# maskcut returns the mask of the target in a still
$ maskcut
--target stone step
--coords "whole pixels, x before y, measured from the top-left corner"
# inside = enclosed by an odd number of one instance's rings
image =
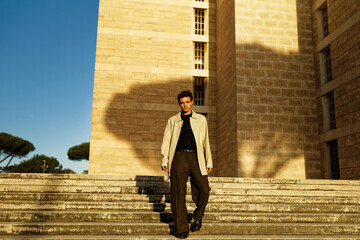
[[[158,194],[153,194],[149,195],[145,194],[138,194],[92,193],[36,193],[6,192],[6,194],[0,194],[0,202],[10,201],[14,202],[19,201],[25,202],[30,201],[59,201],[82,202],[114,202],[127,201],[136,202],[140,201],[147,202],[160,202],[158,203],[170,202],[170,195]],[[277,195],[279,196],[235,195],[210,195],[209,202],[212,203],[246,203],[250,204],[259,203],[268,203],[279,204],[283,203],[312,204],[346,204],[351,205],[356,204],[360,204],[360,198],[352,196],[344,197],[339,196],[335,198],[331,198],[324,196],[285,196]],[[192,201],[190,193],[187,197],[187,201]]]
[[[118,181],[152,181],[161,182],[168,181],[168,176],[140,175],[112,175],[90,174],[58,174],[46,173],[42,174],[36,173],[8,173],[0,172],[0,179],[15,179],[19,180],[24,179],[32,179],[55,180],[59,180],[66,179],[91,181],[95,180]]]
[[[140,176],[49,174],[4,174],[0,173],[0,239],[38,239],[119,239],[174,239],[169,233],[172,223],[169,199],[169,182],[167,177],[159,176]],[[360,239],[360,181],[336,180],[303,180],[269,179],[217,178],[210,177],[209,181],[212,188],[202,230],[191,235],[189,239],[299,239]],[[196,206],[191,202],[190,187],[188,187],[187,201],[190,214]]]
[[[46,181],[43,179],[22,179],[14,181],[14,179],[0,179],[0,184],[5,191],[9,188],[15,186],[39,186],[39,189],[54,186],[57,188],[70,187],[74,186],[77,187],[124,187],[151,188],[169,188],[169,182],[151,181],[136,181],[132,180],[124,181],[117,181],[95,180],[91,181],[81,180],[62,180],[57,179]],[[311,185],[308,180],[306,184],[298,183],[294,183],[290,182],[269,183],[243,182],[238,182],[234,183],[230,182],[211,182],[209,187],[219,189],[249,189],[272,190],[303,190],[342,191],[360,191],[360,185],[353,185],[345,184],[341,185],[335,184],[331,185],[317,184],[315,180]],[[188,187],[190,184],[188,181]]]
[[[156,211],[154,212],[170,211],[170,203],[160,203],[138,202],[58,202],[60,201],[52,202],[12,202],[9,201],[5,202],[0,202],[0,210],[62,210],[75,211],[125,211],[129,209],[133,211]],[[251,204],[231,203],[233,204],[215,203],[209,203],[207,206],[207,211],[214,212],[272,212],[295,213],[360,213],[360,205],[346,205],[314,204],[309,205],[297,204]],[[193,211],[195,204],[187,202],[188,211]]]
[[[106,223],[85,223],[82,222],[78,223],[0,223],[0,234],[20,235],[31,234],[52,235],[97,234],[103,235],[110,234],[130,235],[147,234],[168,234],[173,225],[165,223],[120,223],[116,222]],[[301,235],[305,234],[310,235],[320,234],[329,235],[335,234],[340,235],[357,235],[360,239],[360,228],[359,224],[336,224],[314,223],[204,223],[200,232],[193,233],[193,235],[254,235],[282,235],[284,234]]]
[[[169,194],[169,188],[160,188],[154,187],[150,188],[128,187],[112,187],[90,186],[55,186],[49,185],[43,186],[21,185],[0,185],[0,192],[15,192],[30,193],[34,192],[49,193],[99,193],[132,194]],[[266,189],[255,189],[217,188],[212,188],[210,195],[253,195],[276,196],[308,196],[347,197],[360,197],[360,190],[356,191],[330,190],[331,191],[323,190],[302,190],[280,189],[276,190]],[[190,188],[188,188],[188,194],[190,194]]]
[[[0,180],[5,179],[14,179],[19,181],[21,179],[32,179],[55,180],[59,180],[63,179],[91,181],[96,180],[102,180],[110,182],[115,181],[125,181],[168,182],[168,176],[155,176],[121,175],[98,175],[76,174],[48,174],[26,173],[0,173]],[[248,183],[259,184],[263,183],[284,184],[300,184],[304,185],[308,184],[313,185],[345,185],[360,186],[360,181],[354,180],[345,180],[303,179],[283,179],[261,178],[247,178],[225,177],[209,177],[209,183]]]
[[[316,196],[339,197],[339,196],[344,197],[360,197],[360,191],[340,191],[342,190],[334,191],[311,190],[277,190],[255,189],[244,189],[218,188],[220,189],[215,189],[211,191],[212,194],[219,195],[253,195],[257,196],[261,195],[266,196],[310,196],[308,197]]]
[[[41,211],[37,210],[29,211],[9,211],[5,210],[0,212],[0,222],[69,222],[145,222],[172,222],[173,218],[171,212],[142,212],[126,211],[122,212],[104,211]],[[227,222],[250,223],[319,223],[360,223],[360,213],[316,213],[318,214],[310,213],[242,213],[236,212],[232,213],[224,212],[206,212],[206,213],[203,219],[204,222]],[[193,217],[189,213],[188,217],[189,221]]]
[[[0,185],[10,185],[53,186],[92,186],[121,187],[146,187],[169,188],[169,182],[151,181],[137,181],[133,180],[123,181],[117,181],[95,180],[91,181],[85,180],[70,180],[56,179],[47,181],[43,179],[16,179],[16,181],[13,179],[0,179]],[[318,184],[317,185],[315,180],[311,185],[308,181],[306,184],[287,182],[272,183],[268,183],[244,182],[234,182],[236,183],[229,182],[210,182],[210,186],[216,188],[229,188],[246,189],[248,188],[255,189],[288,190],[302,189],[311,190],[326,190],[333,191],[337,190],[350,191],[356,191],[360,190],[360,185],[340,185],[334,184],[330,185]],[[189,181],[187,185],[190,185]]]
[[[262,235],[258,236],[246,235],[193,235],[191,232],[188,239],[199,240],[353,240],[355,239],[360,240],[359,236],[345,235],[347,236],[341,235],[294,235]],[[45,239],[54,240],[61,240],[65,239],[78,240],[78,239],[85,240],[107,240],[111,239],[130,240],[169,240],[178,239],[173,236],[169,235],[56,235],[58,236],[50,235],[43,235],[39,236],[33,235],[22,235],[21,238],[23,240],[41,240]],[[0,240],[8,240],[19,239],[19,236],[0,235]]]

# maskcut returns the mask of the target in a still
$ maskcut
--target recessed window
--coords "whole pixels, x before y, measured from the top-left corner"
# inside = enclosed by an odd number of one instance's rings
[[[328,100],[329,116],[329,129],[331,130],[336,128],[335,110],[334,93],[332,92],[327,95]]]
[[[337,140],[335,140],[333,141],[327,142],[328,149],[328,153],[330,170],[331,175],[330,178],[335,179],[340,179],[339,161],[338,156],[338,147]]]
[[[318,8],[316,12],[317,24],[317,28],[319,40],[321,40],[325,38],[329,35],[328,16],[328,10],[326,0],[322,5],[322,6]]]
[[[331,56],[330,47],[329,47],[324,51],[325,53],[326,61],[326,65],[327,81],[329,82],[333,80],[332,77],[332,73],[331,60]]]
[[[205,103],[205,87],[206,79],[203,77],[194,77],[194,101],[195,105],[204,105]]]
[[[335,105],[334,94],[333,92],[329,92],[329,93],[323,96],[323,103],[322,101],[323,109],[323,115],[324,131],[328,131],[331,130],[336,129],[336,124]]]
[[[331,55],[330,46],[329,46],[320,52],[320,66],[322,81],[324,83],[329,82],[333,80],[332,73],[331,59]]]
[[[195,57],[194,61],[195,65],[195,69],[201,69],[199,70],[205,69],[205,43],[201,42],[195,42]]]
[[[323,36],[324,38],[328,36],[329,35],[328,24],[328,20],[327,7],[326,5],[321,9],[322,15],[322,20],[323,32]]]
[[[195,9],[195,34],[200,35],[204,35],[205,33],[205,10],[201,9]]]

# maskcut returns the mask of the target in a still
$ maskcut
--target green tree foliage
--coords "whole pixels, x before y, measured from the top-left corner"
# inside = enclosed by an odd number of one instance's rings
[[[11,166],[6,169],[10,172],[23,173],[61,173],[62,169],[62,165],[59,165],[59,163],[57,159],[53,157],[49,157],[44,155],[34,155],[31,159],[23,161],[21,163],[14,165]]]
[[[0,135],[0,155],[4,154],[6,155],[2,160],[1,158],[0,163],[4,162],[6,159],[10,158],[8,163],[5,168],[7,167],[15,156],[18,157],[23,157],[27,155],[27,154],[35,149],[34,145],[28,141],[18,137],[13,136],[7,133],[1,132]]]
[[[84,159],[89,160],[89,152],[90,142],[86,142],[79,145],[74,146],[70,148],[69,149],[67,153],[69,159],[71,160],[75,160],[75,161],[79,160],[83,160]]]

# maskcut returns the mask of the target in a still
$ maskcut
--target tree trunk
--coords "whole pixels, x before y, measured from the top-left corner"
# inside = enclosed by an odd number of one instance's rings
[[[14,156],[14,154],[10,159],[8,163],[5,167],[4,169],[8,169],[7,168],[11,162]]]
[[[5,160],[11,156],[12,156],[10,153],[9,155],[5,157],[5,158],[0,161],[0,163],[4,162]]]

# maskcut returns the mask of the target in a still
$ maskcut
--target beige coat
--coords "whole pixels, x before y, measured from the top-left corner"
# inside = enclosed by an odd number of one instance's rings
[[[212,159],[209,141],[207,122],[207,119],[202,115],[192,111],[192,116],[190,119],[190,123],[195,139],[197,150],[197,156],[200,169],[202,175],[207,175],[206,168],[213,168],[213,164]],[[169,175],[171,171],[171,167],[177,144],[181,130],[183,122],[181,118],[181,111],[179,113],[171,117],[168,121],[165,129],[161,148],[162,160],[161,166],[167,166],[169,170]]]

